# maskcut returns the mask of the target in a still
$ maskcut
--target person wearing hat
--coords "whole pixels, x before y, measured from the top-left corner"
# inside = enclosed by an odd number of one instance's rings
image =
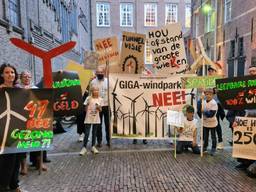
[[[205,97],[205,99],[203,95],[202,99],[203,101],[200,100],[198,103],[197,108],[197,112],[200,118],[204,117],[203,118],[203,142],[204,140],[203,147],[203,151],[206,152],[207,152],[209,133],[210,132],[211,132],[212,148],[210,154],[213,155],[216,151],[216,147],[217,143],[216,138],[216,129],[218,122],[216,116],[218,108],[217,102],[213,99],[214,94],[214,90],[211,88],[209,88],[204,91]],[[201,102],[203,102],[203,107],[201,103]]]

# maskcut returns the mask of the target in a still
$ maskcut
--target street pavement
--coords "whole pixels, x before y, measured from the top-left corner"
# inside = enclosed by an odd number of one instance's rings
[[[100,153],[96,155],[90,153],[85,156],[79,156],[79,152],[83,144],[77,141],[78,137],[75,125],[67,129],[66,133],[55,135],[54,140],[54,148],[50,151],[48,156],[52,162],[47,164],[48,170],[39,175],[37,171],[30,167],[28,175],[20,177],[21,188],[29,192],[69,192],[102,191],[117,192],[122,191],[141,192],[145,191],[150,192],[162,191],[185,192],[215,192],[219,191],[234,192],[256,192],[256,179],[248,178],[245,172],[234,169],[237,164],[236,160],[231,157],[231,152],[232,148],[227,144],[227,140],[230,139],[230,130],[226,128],[227,122],[223,126],[224,131],[225,149],[217,152],[214,156],[206,155],[202,158],[198,155],[193,154],[189,152],[177,155],[175,160],[173,153],[173,147],[168,140],[156,141],[150,140],[147,145],[143,145],[139,140],[137,145],[132,144],[132,140],[113,139],[111,149],[104,145],[100,150]]]

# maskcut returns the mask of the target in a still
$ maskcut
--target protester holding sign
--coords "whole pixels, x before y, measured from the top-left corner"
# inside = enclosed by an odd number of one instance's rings
[[[186,111],[185,113],[186,118],[184,122],[184,127],[180,127],[178,130],[179,136],[177,144],[176,150],[178,154],[183,152],[184,149],[191,148],[194,154],[200,154],[200,150],[197,144],[196,139],[197,134],[196,129],[197,131],[196,124],[194,117],[194,107],[190,105],[186,107]]]
[[[102,107],[103,100],[100,96],[99,98],[99,88],[95,86],[96,87],[91,87],[91,91],[92,95],[87,97],[84,103],[84,104],[86,107],[86,113],[85,122],[84,120],[85,126],[84,130],[85,134],[84,139],[84,144],[82,149],[80,153],[80,155],[84,155],[87,153],[87,149],[86,149],[90,132],[91,127],[92,125],[92,152],[95,154],[99,153],[95,146],[96,140],[96,136],[97,130],[101,128],[100,123],[101,125],[100,112],[102,109],[101,105]]]
[[[239,158],[237,160],[240,164],[235,167],[239,169],[240,169],[244,170],[242,169],[246,169],[248,168],[249,170],[249,165],[250,167],[252,163],[253,165],[254,160]],[[247,111],[246,109],[246,115],[244,116],[251,117],[256,117],[256,109],[248,109]],[[254,75],[255,77],[256,73],[256,66],[252,65],[249,68],[248,73],[249,71],[249,75]],[[237,124],[236,121],[233,125],[234,130],[235,129]]]
[[[19,180],[18,180],[20,164],[20,155],[16,153],[12,153],[14,154],[1,154],[0,157],[0,191],[15,190],[17,191],[15,192],[20,192],[19,185]],[[8,64],[2,64],[0,68],[0,88],[12,88],[19,87],[17,84],[18,75],[16,69],[12,65]],[[0,128],[3,129],[3,127]]]
[[[216,143],[217,145],[216,138],[216,129],[218,122],[216,116],[216,115],[218,108],[217,102],[213,99],[214,93],[212,88],[209,88],[205,90],[205,95],[206,99],[204,100],[203,101],[203,108],[200,100],[198,103],[198,113],[199,117],[203,116],[203,141],[204,139],[203,150],[205,152],[207,152],[208,142],[209,132],[211,132],[212,145],[211,154],[212,156],[216,151]]]
[[[30,89],[31,88],[38,88],[32,84],[31,85],[31,80],[32,76],[30,72],[26,70],[27,71],[22,71],[20,75],[20,84],[22,88]],[[33,151],[35,152],[30,152],[30,160],[32,163],[32,164],[38,168],[41,166],[43,171],[46,171],[47,169],[47,168],[41,161],[40,151]],[[21,175],[26,175],[27,173],[26,155],[25,153],[24,155],[21,159],[21,172],[20,170]],[[45,151],[44,153],[46,153]]]
[[[110,146],[110,141],[109,122],[109,115],[108,96],[108,80],[109,79],[105,78],[105,71],[103,67],[97,67],[96,74],[96,78],[91,81],[90,86],[91,87],[98,87],[99,89],[99,94],[102,99],[103,99],[102,110],[100,113],[101,124],[101,128],[97,130],[97,147],[101,147],[102,145],[102,132],[103,118],[104,116],[104,120],[106,136],[107,146]]]

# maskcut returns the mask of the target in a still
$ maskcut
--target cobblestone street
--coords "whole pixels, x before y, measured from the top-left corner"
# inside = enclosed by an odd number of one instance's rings
[[[206,155],[201,159],[199,155],[195,155],[189,152],[178,155],[176,161],[173,156],[173,151],[170,147],[169,141],[151,141],[145,146],[139,140],[137,145],[133,145],[131,140],[113,140],[111,149],[104,145],[100,150],[100,154],[96,155],[89,154],[82,157],[78,155],[82,144],[77,142],[76,126],[71,127],[73,128],[68,128],[66,133],[56,135],[54,139],[54,148],[48,155],[52,162],[48,164],[48,171],[38,175],[38,171],[30,169],[28,176],[21,176],[21,185],[23,189],[29,192],[34,192],[38,191],[47,192],[110,191],[205,191],[237,191],[252,192],[256,191],[256,180],[247,177],[245,173],[234,168],[238,164],[231,156],[231,147],[226,146],[224,151],[218,151],[215,156]],[[224,134],[224,138],[227,138],[227,134]]]

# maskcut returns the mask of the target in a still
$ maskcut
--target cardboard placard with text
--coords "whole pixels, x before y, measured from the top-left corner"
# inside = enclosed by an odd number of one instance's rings
[[[256,118],[244,117],[236,117],[235,121],[238,125],[234,128],[233,137],[233,148],[232,157],[239,158],[249,159],[256,160]]]
[[[119,72],[120,70],[119,65],[118,67],[119,57],[118,40],[116,36],[112,36],[114,37],[102,38],[104,39],[98,39],[94,40],[94,44],[96,52],[99,54],[99,61],[98,59],[99,65],[106,65],[107,61],[109,62],[109,69],[111,72],[114,71]]]
[[[121,71],[125,73],[128,73],[139,74],[143,71],[144,67],[144,59],[145,41],[146,35],[136,33],[128,32],[123,32],[122,37],[122,43],[121,56],[120,63]]]
[[[147,32],[147,38],[153,57],[153,62],[155,69],[156,72],[160,74],[180,74],[184,73],[188,70],[188,66],[186,56],[184,43],[182,30],[181,29],[181,25],[177,23],[173,24],[169,24],[162,28],[154,30],[151,30]]]

